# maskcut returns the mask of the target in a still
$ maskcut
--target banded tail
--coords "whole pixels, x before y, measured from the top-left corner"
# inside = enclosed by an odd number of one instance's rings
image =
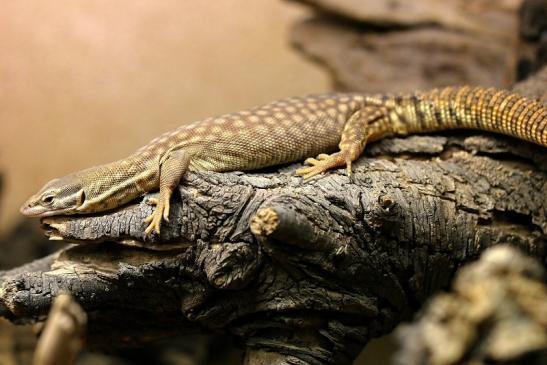
[[[394,133],[403,135],[450,129],[476,129],[500,133],[526,140],[540,145],[547,146],[547,106],[538,101],[508,91],[491,88],[473,87],[447,87],[409,96],[397,97],[390,97],[384,100],[384,104],[390,112],[390,120]]]

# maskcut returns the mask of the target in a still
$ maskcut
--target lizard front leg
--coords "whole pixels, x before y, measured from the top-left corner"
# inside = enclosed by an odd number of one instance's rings
[[[162,220],[168,221],[170,206],[170,199],[174,190],[178,185],[182,176],[187,170],[190,160],[190,154],[184,150],[176,150],[167,152],[167,156],[160,161],[159,176],[159,199],[150,199],[149,202],[156,205],[154,212],[143,221],[148,225],[145,232],[145,237],[154,231],[159,234]]]
[[[348,176],[352,173],[351,167],[352,161],[356,160],[362,152],[369,136],[369,124],[384,117],[385,113],[377,107],[371,106],[367,106],[351,115],[344,127],[339,145],[340,151],[332,154],[319,154],[316,159],[312,158],[305,159],[305,163],[311,165],[297,170],[295,174],[307,179],[331,169],[338,167],[346,166]]]

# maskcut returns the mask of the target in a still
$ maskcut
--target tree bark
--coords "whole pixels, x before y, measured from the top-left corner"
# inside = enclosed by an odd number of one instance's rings
[[[470,364],[515,364],[538,365],[547,363],[547,289],[545,271],[538,262],[507,245],[488,249],[478,262],[467,265],[459,271],[450,292],[437,295],[427,306],[419,319],[415,323],[400,327],[397,332],[403,347],[397,356],[397,363],[401,365],[429,364],[433,365]]]

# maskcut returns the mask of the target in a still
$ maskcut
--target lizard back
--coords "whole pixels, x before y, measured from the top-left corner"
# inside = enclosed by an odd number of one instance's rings
[[[327,151],[333,151],[337,146],[345,123],[350,116],[363,106],[364,97],[360,95],[339,93],[287,98],[243,111],[208,118],[180,127],[173,131],[164,133],[137,151],[136,155],[146,158],[162,155],[176,149],[186,149],[193,156],[187,169],[192,170],[224,171],[235,170],[250,170],[300,160],[306,157]]]

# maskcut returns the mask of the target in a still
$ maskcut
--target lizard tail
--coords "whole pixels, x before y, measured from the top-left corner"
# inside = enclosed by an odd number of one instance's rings
[[[393,107],[391,117],[396,134],[405,134],[452,129],[478,129],[500,133],[520,138],[540,145],[547,146],[547,106],[542,103],[508,91],[491,88],[475,87],[449,87],[409,96],[392,98],[391,104]]]

